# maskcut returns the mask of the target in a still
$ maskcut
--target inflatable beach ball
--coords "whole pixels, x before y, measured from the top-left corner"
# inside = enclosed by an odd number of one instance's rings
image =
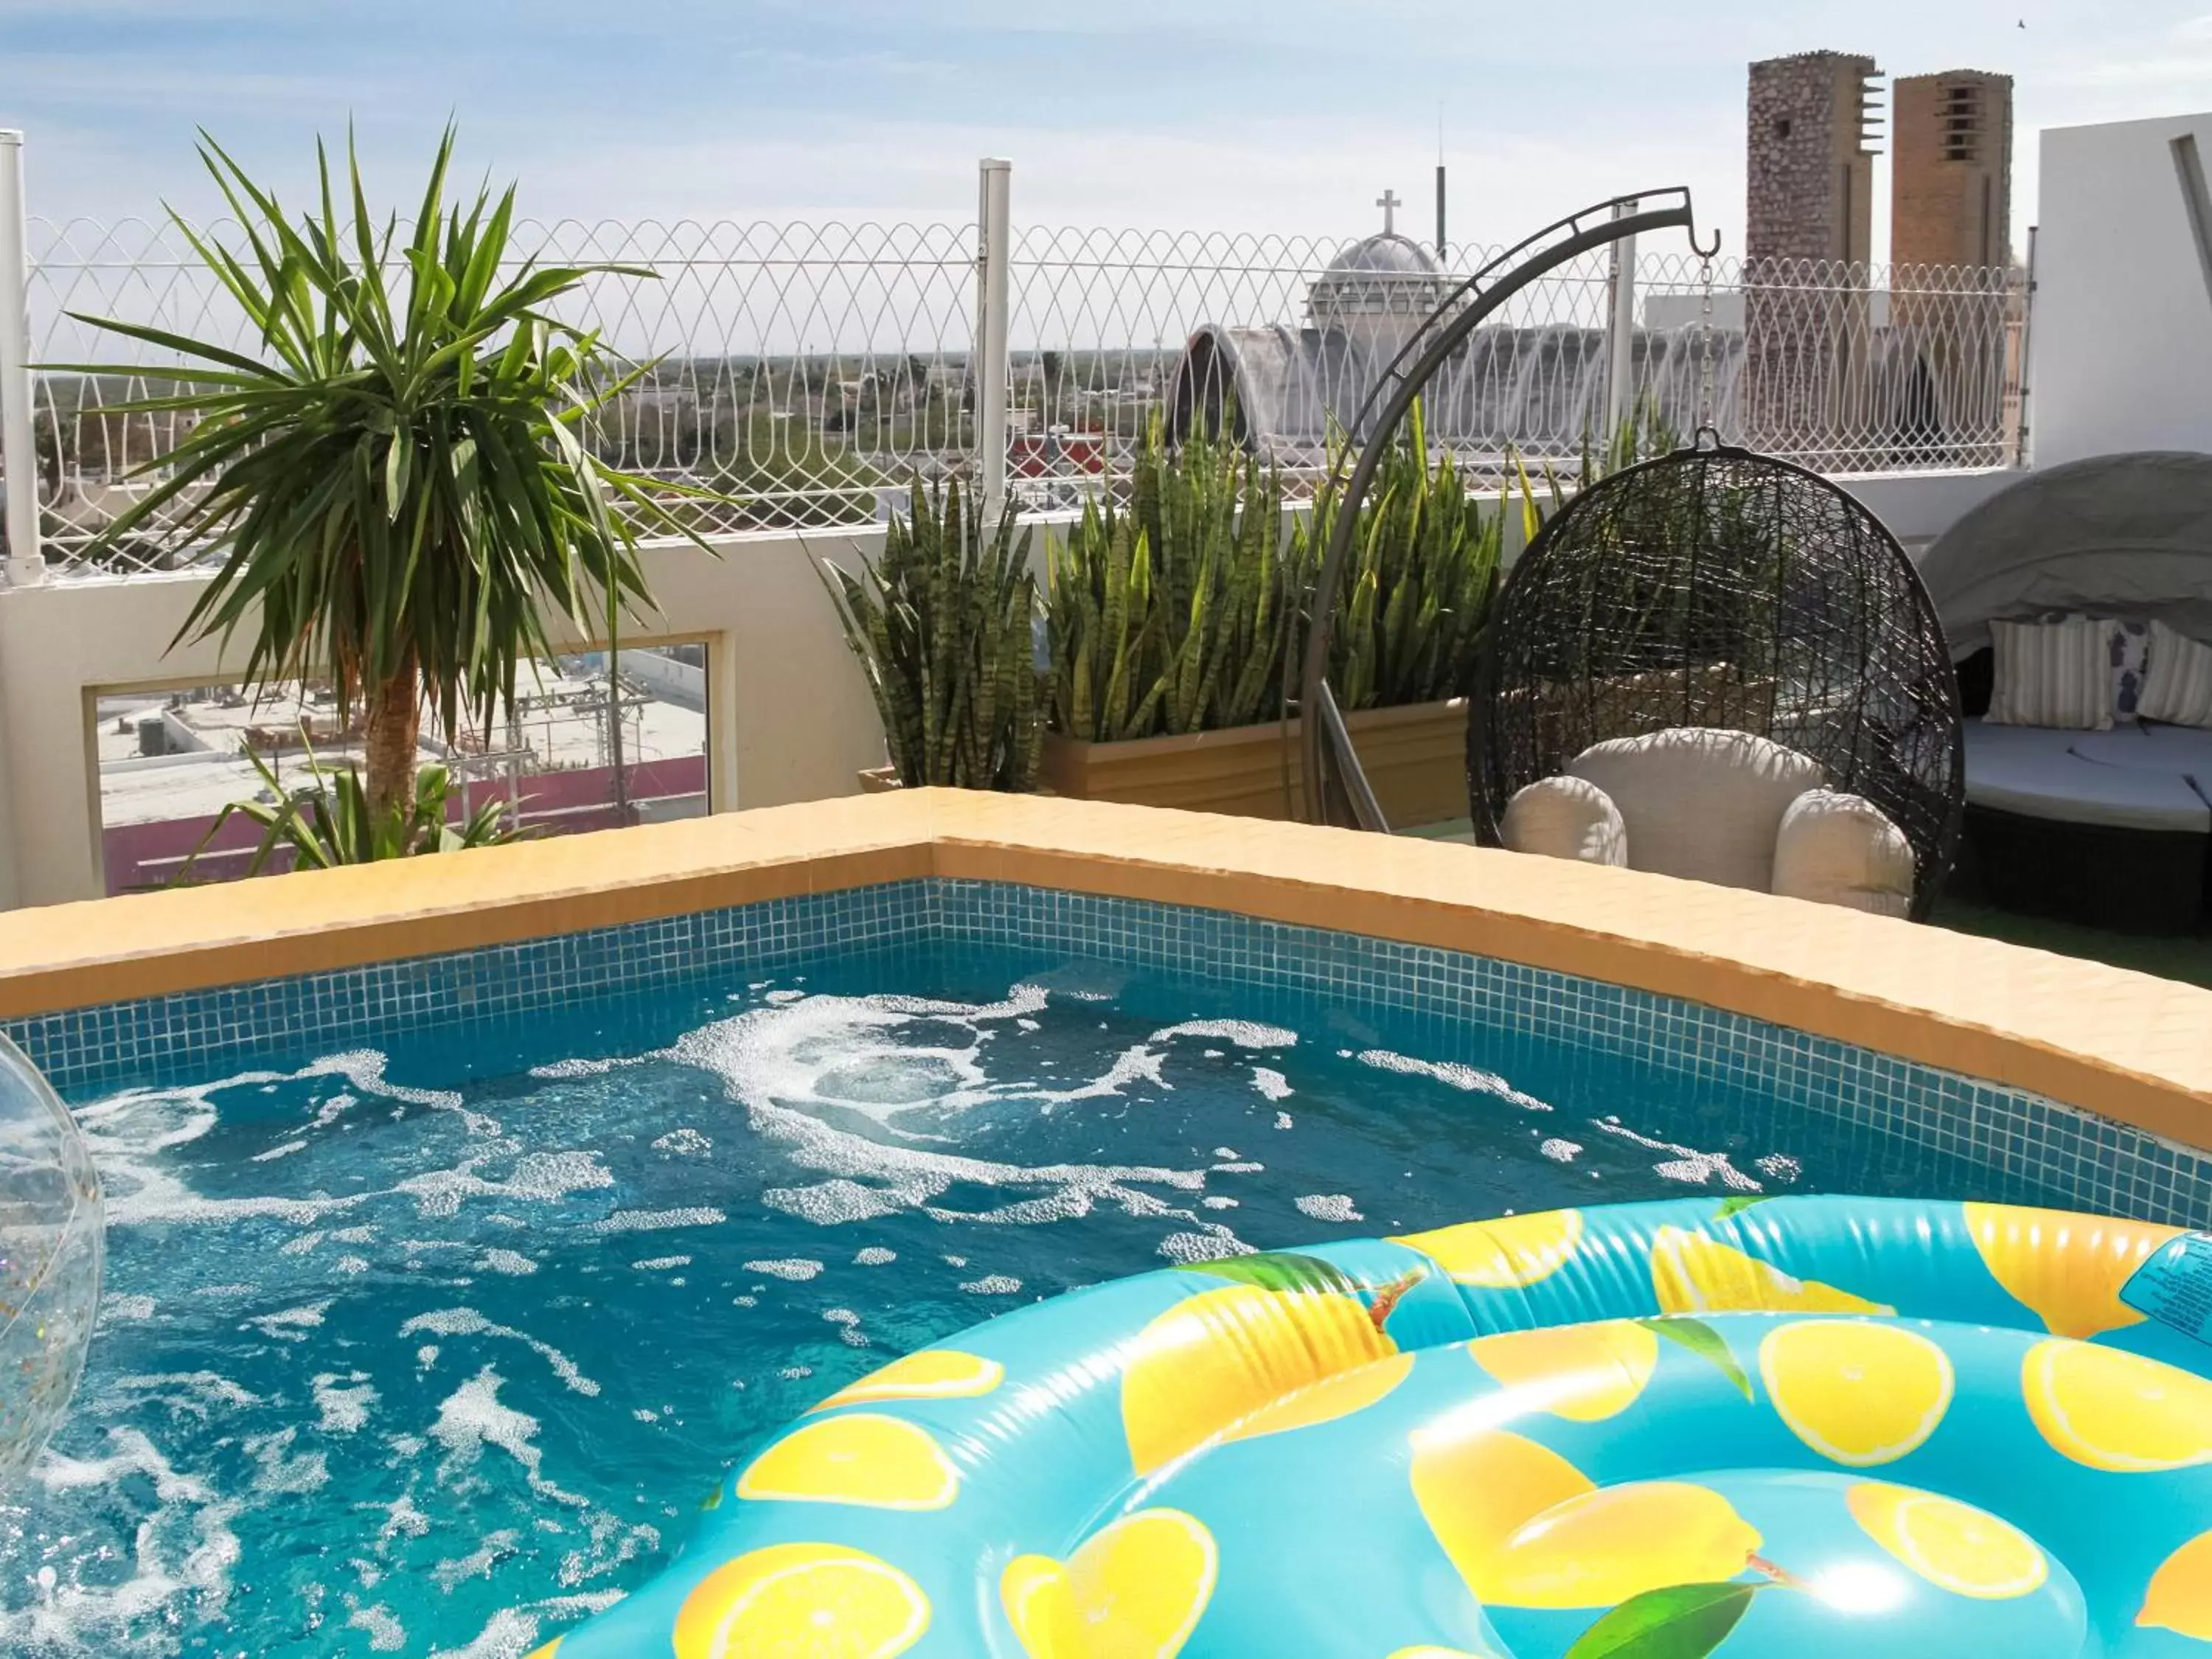
[[[0,1036],[0,1492],[7,1490],[42,1449],[64,1415],[83,1364],[95,1317],[103,1262],[104,1224],[99,1185],[88,1149],[74,1118],[15,1045]]]

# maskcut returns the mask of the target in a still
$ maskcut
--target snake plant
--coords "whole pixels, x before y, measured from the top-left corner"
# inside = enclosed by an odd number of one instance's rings
[[[1468,491],[1466,477],[1448,453],[1429,459],[1422,407],[1416,402],[1400,441],[1389,451],[1362,503],[1358,527],[1337,599],[1329,678],[1340,707],[1347,711],[1421,703],[1464,695],[1471,685],[1500,565],[1505,498],[1492,514]],[[1293,533],[1293,562],[1316,570],[1340,507],[1334,488],[1325,484],[1309,518]]]
[[[881,714],[891,762],[906,787],[947,786],[1023,792],[1033,787],[1042,744],[1043,702],[1035,655],[1039,596],[1027,562],[1027,532],[1018,539],[1012,503],[989,531],[956,481],[926,494],[916,479],[908,517],[890,520],[882,556],[857,576],[825,560],[820,573]]]
[[[1285,672],[1293,672],[1301,583],[1282,537],[1283,487],[1279,475],[1218,434],[1193,434],[1171,455],[1156,419],[1139,444],[1127,504],[1093,501],[1066,538],[1051,548],[1048,617],[1053,671],[1050,710],[1054,730],[1089,741],[1112,741],[1222,729],[1273,719],[1282,707]]]

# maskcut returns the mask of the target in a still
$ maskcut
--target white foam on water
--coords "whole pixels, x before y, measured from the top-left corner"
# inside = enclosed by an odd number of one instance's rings
[[[850,1327],[860,1323],[861,1316],[854,1310],[842,1307],[835,1307],[823,1310],[822,1316],[827,1322]]]
[[[701,1206],[657,1211],[617,1211],[604,1218],[592,1224],[586,1231],[605,1235],[663,1231],[719,1224],[728,1219],[726,1214],[718,1209]]]
[[[1654,1171],[1663,1179],[1694,1186],[1707,1186],[1717,1178],[1724,1188],[1736,1192],[1756,1193],[1765,1190],[1759,1182],[1734,1168],[1725,1152],[1709,1152],[1647,1137],[1619,1122],[1617,1119],[1609,1118],[1595,1122],[1599,1130],[1647,1149],[1673,1155],[1653,1164]]]
[[[1279,1102],[1291,1097],[1296,1092],[1283,1072],[1266,1066],[1255,1066],[1251,1068],[1252,1087],[1264,1098],[1271,1102]]]
[[[369,1649],[374,1652],[398,1652],[406,1646],[406,1634],[404,1627],[389,1609],[380,1604],[363,1607],[349,1594],[344,1599],[349,1612],[347,1628],[362,1630],[369,1635]]]
[[[411,1317],[400,1326],[398,1335],[403,1338],[425,1334],[448,1339],[461,1336],[483,1336],[520,1342],[538,1355],[569,1389],[587,1397],[596,1397],[601,1391],[599,1383],[582,1375],[574,1363],[562,1352],[524,1332],[492,1322],[473,1309],[465,1307],[436,1310]],[[418,1359],[426,1352],[431,1358],[422,1361],[426,1367],[437,1355],[436,1346],[418,1351]]]
[[[538,1269],[538,1264],[529,1257],[503,1248],[494,1248],[486,1251],[479,1264],[483,1270],[506,1276],[526,1276],[535,1273]]]
[[[865,1266],[884,1265],[896,1260],[896,1253],[888,1248],[871,1246],[863,1248],[854,1256],[855,1264]]]
[[[653,1150],[676,1156],[690,1157],[704,1157],[711,1152],[713,1142],[708,1137],[696,1128],[683,1127],[659,1136],[650,1143]]]
[[[99,1322],[102,1326],[110,1323],[142,1322],[154,1319],[156,1309],[155,1298],[149,1294],[102,1295],[99,1310]]]
[[[104,1415],[137,1410],[144,1403],[158,1403],[173,1412],[186,1413],[203,1422],[217,1412],[241,1409],[262,1403],[262,1397],[214,1371],[203,1370],[191,1372],[131,1375],[117,1377],[106,1383],[95,1408]]]
[[[785,1280],[803,1282],[813,1279],[823,1270],[824,1264],[818,1261],[793,1258],[749,1261],[743,1264],[745,1271],[761,1273]]]
[[[431,1576],[444,1593],[450,1595],[458,1584],[477,1577],[489,1578],[498,1563],[516,1553],[520,1544],[520,1532],[503,1528],[483,1534],[477,1548],[467,1555],[438,1561],[431,1569]]]
[[[548,1080],[560,1080],[605,1075],[616,1071],[643,1063],[641,1057],[610,1057],[606,1058],[570,1058],[532,1066],[527,1073],[533,1078]]]
[[[763,997],[763,1001],[772,1006],[787,1006],[805,1000],[808,994],[802,990],[787,988],[768,991]]]
[[[403,1494],[386,1508],[387,1519],[379,1532],[379,1545],[386,1545],[396,1538],[421,1538],[431,1530],[432,1522],[416,1506],[411,1492]]]
[[[1273,1126],[1277,1130],[1288,1130],[1293,1128],[1293,1120],[1290,1113],[1279,1111],[1275,1115]]]
[[[248,1437],[241,1442],[242,1448],[258,1465],[252,1483],[254,1491],[279,1495],[304,1495],[322,1489],[331,1480],[325,1455],[319,1450],[293,1455],[290,1449],[299,1434],[296,1425],[263,1435]]]
[[[323,1324],[325,1314],[335,1299],[327,1297],[319,1301],[265,1315],[249,1318],[246,1323],[271,1338],[295,1342],[306,1340],[309,1332]]]
[[[1352,1197],[1342,1194],[1312,1194],[1297,1197],[1293,1203],[1297,1211],[1310,1218],[1334,1223],[1346,1224],[1364,1220],[1364,1216],[1355,1207]]]
[[[1802,1173],[1802,1163],[1796,1158],[1786,1154],[1771,1153],[1754,1159],[1754,1166],[1771,1179],[1786,1182],[1795,1181]]]
[[[688,1254],[635,1261],[629,1264],[633,1270],[645,1272],[661,1272],[690,1266],[695,1258]]]
[[[527,1153],[518,1158],[505,1180],[489,1178],[477,1172],[492,1158],[487,1156],[466,1160],[459,1168],[429,1172],[398,1182],[392,1190],[413,1198],[424,1218],[447,1218],[458,1214],[463,1202],[471,1197],[488,1197],[541,1202],[556,1201],[575,1192],[601,1189],[614,1186],[614,1179],[594,1152],[586,1150]]]
[[[964,1293],[981,1296],[1002,1296],[1018,1293],[1022,1289],[1022,1282],[1018,1278],[1002,1274],[990,1274],[974,1281],[959,1284],[958,1289]]]
[[[313,1401],[320,1415],[319,1428],[327,1434],[353,1434],[366,1425],[370,1410],[381,1397],[366,1373],[356,1371],[342,1376],[328,1372],[317,1375],[311,1382]]]
[[[1399,1074],[1425,1077],[1463,1091],[1487,1094],[1527,1111],[1550,1111],[1550,1104],[1518,1090],[1498,1074],[1461,1063],[1427,1061],[1379,1048],[1370,1048],[1357,1054],[1360,1064]]]
[[[1234,1198],[1223,1195],[1208,1195],[1200,1200],[1202,1207],[1217,1210],[1238,1207],[1238,1200]]]
[[[1291,1048],[1297,1042],[1297,1033],[1288,1029],[1253,1022],[1231,1019],[1202,1019],[1182,1022],[1152,1032],[1151,1042],[1171,1042],[1183,1036],[1226,1042],[1238,1048],[1258,1050]]]
[[[309,1144],[306,1139],[294,1139],[272,1147],[266,1151],[252,1156],[249,1161],[257,1164],[265,1164],[308,1149]]]
[[[602,1510],[592,1510],[582,1518],[589,1539],[586,1548],[571,1552],[563,1558],[557,1572],[557,1581],[564,1589],[572,1590],[592,1578],[619,1571],[641,1554],[659,1548],[661,1538],[658,1529],[647,1523],[625,1523],[618,1517]]]
[[[504,1405],[497,1396],[503,1380],[493,1366],[487,1364],[440,1405],[438,1420],[430,1427],[430,1434],[447,1452],[436,1474],[440,1485],[446,1486],[469,1476],[488,1445],[502,1452],[522,1468],[531,1489],[541,1496],[576,1507],[585,1507],[586,1500],[560,1488],[541,1474],[543,1455],[534,1440],[540,1425],[538,1419]]]
[[[167,1632],[190,1620],[222,1625],[241,1548],[233,1525],[243,1506],[218,1496],[208,1480],[175,1469],[144,1431],[124,1425],[109,1431],[110,1456],[80,1460],[49,1451],[33,1469],[32,1478],[51,1493],[113,1487],[123,1498],[127,1482],[143,1479],[153,1487],[155,1506],[137,1522],[124,1572],[111,1556],[92,1562],[93,1582],[78,1578],[82,1564],[70,1563],[34,1604],[0,1612],[0,1653],[100,1656],[148,1652],[143,1634],[149,1625]]]
[[[1264,1172],[1265,1165],[1259,1162],[1246,1160],[1218,1163],[1211,1166],[1211,1172],[1243,1174]]]
[[[1164,1237],[1157,1249],[1159,1255],[1177,1265],[1189,1265],[1256,1253],[1255,1248],[1239,1239],[1224,1227],[1204,1232],[1175,1232]]]
[[[822,1226],[878,1218],[909,1207],[899,1195],[841,1178],[803,1187],[770,1188],[763,1193],[762,1200],[767,1206]]]

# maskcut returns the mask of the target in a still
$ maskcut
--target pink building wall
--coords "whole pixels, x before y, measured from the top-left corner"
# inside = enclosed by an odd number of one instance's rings
[[[102,845],[106,890],[111,895],[167,884],[207,835],[216,817],[210,816],[113,826],[103,830]],[[615,826],[611,768],[597,768],[536,775],[521,780],[522,823],[538,835],[568,834]],[[623,769],[632,802],[703,799],[708,784],[704,755],[631,763]],[[242,876],[261,837],[261,829],[248,819],[233,818],[215,839],[198,868],[204,878],[223,879]],[[507,793],[503,784],[473,782],[467,787],[467,809]],[[289,855],[282,853],[271,860],[276,869],[289,868]]]

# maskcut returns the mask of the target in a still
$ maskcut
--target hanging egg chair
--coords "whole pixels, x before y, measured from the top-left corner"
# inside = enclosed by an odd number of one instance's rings
[[[1911,915],[1924,919],[1950,868],[1960,834],[1965,764],[1957,689],[1942,626],[1911,560],[1879,519],[1838,485],[1796,464],[1723,445],[1708,428],[1688,448],[1613,473],[1577,493],[1518,560],[1492,613],[1476,693],[1469,700],[1468,773],[1472,814],[1480,839],[1498,845],[1505,808],[1517,790],[1561,773],[1592,744],[1680,727],[1747,732],[1816,761],[1826,788],[1870,801],[1911,847]],[[1710,275],[1718,242],[1698,243],[1688,191],[1678,188],[1604,203],[1560,220],[1490,260],[1434,311],[1370,388],[1350,427],[1358,457],[1331,470],[1336,514],[1315,591],[1299,689],[1304,817],[1388,832],[1328,678],[1336,602],[1363,501],[1415,400],[1479,325],[1543,276],[1581,256],[1645,232],[1684,229]],[[1707,332],[1705,403],[1711,404],[1711,333]]]
[[[1792,463],[1721,445],[1707,433],[1694,446],[1615,473],[1584,489],[1549,521],[1515,567],[1495,609],[1468,728],[1470,799],[1479,837],[1496,845],[1508,802],[1522,787],[1559,773],[1592,744],[1680,727],[1717,728],[1761,736],[1820,763],[1830,787],[1872,800],[1911,842],[1916,867],[1911,915],[1925,916],[1954,860],[1961,813],[1965,764],[1956,682],[1941,623],[1910,557],[1879,519],[1839,485]]]

